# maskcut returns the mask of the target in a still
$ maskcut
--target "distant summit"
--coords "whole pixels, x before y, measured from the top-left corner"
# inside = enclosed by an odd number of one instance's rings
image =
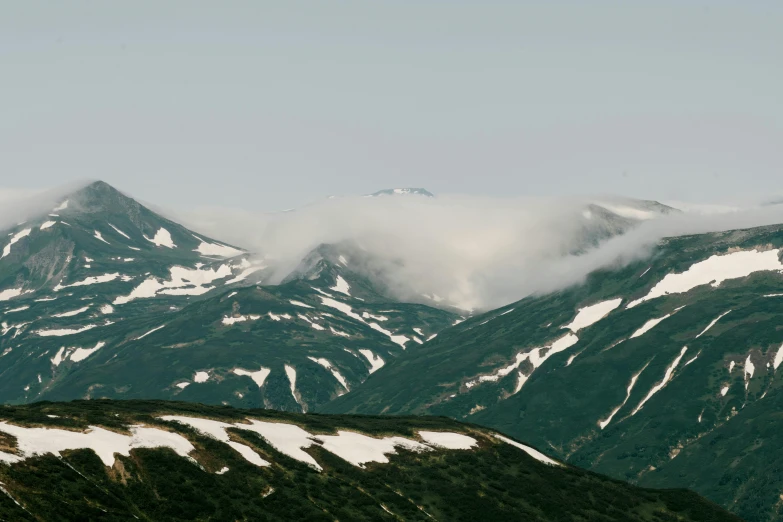
[[[432,193],[422,188],[395,188],[382,190],[366,196],[369,197],[394,196],[397,195],[418,195],[432,198],[436,197]]]

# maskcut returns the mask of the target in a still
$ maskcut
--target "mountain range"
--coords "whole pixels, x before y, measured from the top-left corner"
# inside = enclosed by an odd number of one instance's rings
[[[335,417],[330,430],[345,422],[370,432],[376,417],[352,417],[356,414],[387,415],[382,433],[392,433],[404,414],[455,431],[496,429],[561,463],[591,484],[593,500],[606,497],[604,475],[645,487],[691,489],[748,520],[776,520],[782,512],[777,403],[783,397],[776,371],[783,360],[783,335],[776,326],[781,301],[783,226],[663,239],[649,258],[593,272],[585,283],[544,295],[532,295],[493,311],[464,311],[434,294],[403,302],[368,266],[370,253],[351,243],[322,244],[312,250],[280,284],[268,284],[270,259],[188,229],[152,211],[104,183],[95,182],[71,194],[40,216],[6,230],[0,266],[0,400],[6,405],[2,419],[19,419],[57,400],[92,399],[86,403],[53,403],[54,416],[73,409],[84,429],[92,407],[124,412],[128,426],[148,419],[149,409],[181,412],[185,405],[115,401],[149,399],[217,405],[197,410],[201,417],[247,416],[251,408],[352,415]],[[646,221],[679,212],[675,209],[650,201],[613,200],[588,203],[579,212],[580,240],[563,253],[578,256]],[[511,512],[532,520],[558,520],[547,508],[506,504],[511,485],[488,491],[499,519]],[[660,491],[658,500],[644,500],[660,507],[661,515],[639,507],[639,520],[718,520],[673,507]],[[373,194],[378,197],[436,197],[422,189],[392,189]],[[539,469],[523,474],[562,485],[562,480]],[[443,519],[457,519],[440,500],[431,499]],[[121,510],[131,509],[126,493],[112,493]],[[627,520],[601,503],[605,520]],[[301,426],[322,416],[284,417]],[[463,426],[443,417],[472,423]]]

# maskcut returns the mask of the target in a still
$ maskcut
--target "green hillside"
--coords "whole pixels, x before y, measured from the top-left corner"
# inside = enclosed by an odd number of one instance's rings
[[[708,521],[740,520],[688,491],[642,489],[568,466],[545,464],[486,429],[442,418],[325,416],[150,401],[80,401],[69,403],[43,403],[0,407],[0,459],[17,462],[0,465],[0,517],[5,520],[355,520]],[[396,436],[394,445],[379,451],[366,450]],[[453,441],[430,442],[433,433],[449,433]],[[349,445],[337,443],[350,436]],[[186,423],[203,423],[197,429]]]
[[[496,428],[544,448],[548,454],[586,468],[642,485],[691,488],[749,520],[777,520],[782,514],[783,458],[776,448],[781,444],[783,383],[777,372],[782,371],[783,265],[780,260],[783,232],[780,226],[674,238],[663,241],[647,260],[592,274],[586,283],[554,294],[528,298],[446,330],[419,350],[382,368],[360,388],[322,408],[327,412],[444,415]]]

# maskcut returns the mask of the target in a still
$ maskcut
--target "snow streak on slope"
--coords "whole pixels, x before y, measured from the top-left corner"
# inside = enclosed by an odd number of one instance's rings
[[[57,314],[53,314],[52,317],[56,318],[60,318],[69,317],[75,316],[85,312],[91,307],[89,305],[84,307],[74,310]]]
[[[522,450],[535,459],[545,464],[553,466],[562,466],[564,465],[550,458],[536,450],[535,449],[515,441],[499,434],[495,434],[495,437],[504,442]]]
[[[636,414],[652,396],[664,388],[670,381],[676,368],[679,364],[684,355],[687,350],[687,346],[685,346],[667,369],[661,382],[657,384],[649,391],[647,395],[631,413],[632,416]]]
[[[297,395],[296,390],[296,378],[297,376],[295,368],[287,364],[283,366],[286,374],[289,381],[291,394],[296,402],[301,406],[304,412],[304,407],[301,403]]]
[[[332,373],[335,378],[342,386],[346,391],[350,391],[350,389],[345,378],[340,374],[339,370],[332,365],[327,359],[323,358],[315,358],[311,356],[308,356],[308,360],[309,359]]]
[[[629,338],[630,339],[636,338],[642,335],[656,326],[661,322],[666,319],[670,317],[679,310],[684,307],[681,307],[676,309],[671,313],[659,318],[652,319],[648,321],[641,327],[632,334]]]
[[[638,378],[641,374],[646,368],[649,364],[649,361],[640,371],[633,375],[627,387],[626,396],[623,402],[613,410],[607,418],[598,422],[598,424],[602,430],[611,422],[613,418],[619,411],[627,402],[630,398],[632,390],[636,383]]]
[[[346,315],[389,337],[391,341],[399,345],[405,350],[405,343],[410,340],[406,336],[396,335],[380,326],[376,323],[370,323],[364,320],[360,315],[353,312],[352,307],[344,303],[325,297],[320,297],[322,304],[336,309],[342,312]]]
[[[520,382],[523,384],[537,368],[541,366],[551,356],[561,352],[572,346],[578,342],[578,337],[571,333],[569,333],[555,341],[550,345],[539,348],[535,348],[525,353],[520,353],[516,355],[514,362],[507,366],[499,369],[489,375],[483,375],[474,380],[468,381],[465,385],[468,389],[482,382],[495,382],[507,375],[517,368],[525,361],[529,361],[534,368],[528,376],[520,375]],[[519,391],[522,386],[518,383],[515,393]]]
[[[12,246],[16,243],[23,238],[28,236],[31,233],[32,229],[28,228],[19,232],[12,237],[7,245],[4,247],[2,255],[0,259],[4,258],[10,254]]]
[[[696,287],[707,284],[717,287],[725,280],[745,277],[755,272],[762,271],[783,270],[783,265],[778,258],[780,250],[778,249],[761,252],[755,249],[748,251],[741,251],[723,255],[714,255],[703,261],[693,264],[687,271],[677,274],[668,274],[651,289],[647,295],[628,304],[627,308],[632,308],[646,301],[669,294],[685,293]]]
[[[727,310],[729,311],[725,312],[712,321],[702,332],[698,334],[695,338],[699,338],[700,337],[709,330],[723,317],[732,311],[733,310]]]
[[[110,223],[107,224],[119,234],[129,240],[131,239],[129,236],[115,226]]]
[[[775,356],[773,364],[774,369],[777,370],[777,369],[783,361],[783,343],[778,349]]]
[[[140,340],[161,329],[165,327],[166,326],[165,324],[154,328],[150,330],[138,337],[132,340]]]

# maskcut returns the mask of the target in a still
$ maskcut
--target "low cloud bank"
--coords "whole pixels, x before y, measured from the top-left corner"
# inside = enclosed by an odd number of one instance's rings
[[[631,228],[627,219],[650,208],[628,200],[605,198],[498,198],[446,194],[433,199],[421,196],[347,197],[328,199],[290,212],[272,213],[220,208],[204,208],[166,215],[199,232],[259,254],[272,268],[271,283],[278,283],[320,244],[344,244],[361,249],[361,255],[353,256],[354,268],[380,278],[390,291],[403,300],[421,301],[424,295],[441,297],[445,302],[469,310],[484,310],[501,306],[531,294],[551,292],[582,282],[589,273],[603,267],[618,266],[648,256],[653,246],[664,237],[720,231],[783,223],[783,205],[707,206],[676,205],[687,212],[636,221]],[[35,192],[0,189],[0,230],[9,228],[24,220],[47,215],[61,199],[85,184],[78,182],[54,189]],[[589,211],[590,203],[604,202],[622,216]]]
[[[532,199],[510,199],[447,195],[433,199],[415,196],[371,198],[353,197],[332,199],[290,212],[271,214],[211,209],[190,214],[183,220],[196,229],[264,255],[274,268],[273,283],[281,280],[314,248],[323,243],[355,242],[363,251],[363,270],[381,276],[388,288],[403,300],[420,300],[423,295],[436,295],[461,308],[480,310],[502,306],[530,294],[554,291],[583,281],[589,273],[599,268],[619,265],[648,256],[653,246],[664,237],[752,227],[783,222],[783,206],[756,207],[743,210],[736,207],[710,207],[707,213],[703,209],[641,221],[624,234],[598,241],[596,246],[585,248],[591,237],[603,237],[614,225],[593,213],[589,219],[584,212],[590,202],[606,198]]]

